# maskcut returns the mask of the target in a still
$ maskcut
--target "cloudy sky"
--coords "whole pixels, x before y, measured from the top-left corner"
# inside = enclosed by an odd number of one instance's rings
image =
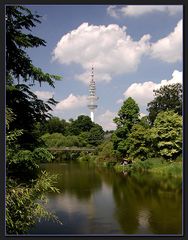
[[[130,96],[135,99],[139,106],[141,115],[147,114],[147,103],[153,99],[153,89],[157,89],[162,85],[173,83],[182,82],[182,73],[183,69],[182,56],[182,26],[183,10],[181,5],[177,6],[157,5],[148,6],[118,5],[72,5],[46,6],[48,5],[35,6],[29,5],[28,8],[42,16],[42,23],[33,29],[33,33],[46,40],[47,46],[29,50],[28,52],[34,64],[49,73],[63,76],[62,80],[55,83],[55,90],[44,83],[41,88],[37,83],[32,90],[42,99],[46,99],[52,96],[59,102],[51,114],[67,120],[71,118],[75,119],[79,114],[90,115],[87,105],[88,85],[90,80],[91,68],[93,64],[97,90],[98,102],[98,107],[95,113],[95,120],[106,130],[114,129],[115,126],[112,120],[116,115],[122,104],[125,99]]]

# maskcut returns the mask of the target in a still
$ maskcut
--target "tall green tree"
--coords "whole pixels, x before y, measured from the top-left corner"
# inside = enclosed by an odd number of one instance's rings
[[[125,126],[127,127],[128,131],[130,131],[133,125],[138,122],[139,116],[139,109],[138,105],[133,98],[129,97],[124,101],[124,102],[122,106],[118,112],[118,116],[115,118],[114,119],[115,124],[116,122],[117,128]]]
[[[152,136],[154,144],[155,143],[157,151],[163,158],[167,160],[171,159],[173,160],[177,158],[182,152],[182,117],[173,111],[168,111],[164,112],[160,112],[157,116],[154,122],[154,126],[152,132]]]
[[[154,93],[154,100],[149,103],[148,102],[148,107],[147,109],[149,113],[149,119],[151,123],[152,124],[153,124],[159,112],[172,110],[180,115],[182,115],[182,84],[178,83],[174,84],[172,84],[163,86],[158,89],[153,91]]]
[[[118,113],[118,115],[114,120],[115,124],[116,122],[117,127],[116,131],[113,132],[112,138],[114,149],[120,156],[125,156],[127,153],[128,142],[127,141],[128,136],[131,130],[133,125],[139,122],[139,109],[138,105],[133,98],[129,97],[124,102],[121,108]]]
[[[15,121],[11,121],[10,128],[12,130],[16,128],[19,129],[20,127],[23,129],[23,133],[19,140],[23,148],[34,148],[34,145],[37,144],[37,139],[32,130],[36,122],[44,122],[46,118],[50,118],[49,110],[52,110],[51,106],[57,103],[52,97],[46,103],[36,97],[29,87],[37,82],[41,83],[45,82],[54,87],[54,80],[60,80],[61,77],[56,75],[52,75],[48,73],[44,73],[41,69],[33,65],[32,61],[26,52],[27,49],[46,45],[46,42],[42,39],[31,34],[32,28],[36,26],[37,23],[40,23],[40,16],[32,13],[29,9],[22,6],[7,6],[6,9],[6,101],[7,107],[11,108],[16,115]]]

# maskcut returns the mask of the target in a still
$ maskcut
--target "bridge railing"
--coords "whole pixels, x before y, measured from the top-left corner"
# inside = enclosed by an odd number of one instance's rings
[[[96,150],[96,148],[84,148],[70,147],[62,147],[64,148],[60,147],[62,148],[48,148],[48,150],[52,152],[56,152],[63,151],[61,152],[66,151],[81,151],[92,152]]]

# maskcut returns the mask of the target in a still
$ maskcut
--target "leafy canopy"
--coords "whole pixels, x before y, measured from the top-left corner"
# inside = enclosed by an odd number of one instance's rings
[[[180,115],[182,115],[182,84],[178,83],[175,84],[167,85],[160,87],[160,89],[156,90],[153,91],[155,96],[154,100],[149,103],[148,104],[149,119],[151,123],[152,124],[153,124],[159,112],[172,110]]]
[[[62,77],[45,73],[39,68],[34,66],[31,60],[24,49],[42,46],[46,46],[46,42],[42,39],[36,36],[34,36],[30,33],[32,28],[36,26],[36,23],[41,23],[39,19],[40,17],[39,15],[31,13],[30,10],[22,6],[7,6],[6,9],[6,71],[7,79],[9,83],[13,81],[12,76],[17,79],[19,84],[20,76],[24,82],[31,81],[38,81],[41,85],[41,82],[47,82],[49,85],[54,87],[54,80],[60,80]]]
[[[114,121],[117,125],[117,129],[114,132],[112,136],[112,139],[115,152],[121,156],[123,156],[127,154],[128,144],[127,139],[130,132],[134,124],[137,124],[135,123],[139,122],[139,109],[138,105],[133,98],[129,97],[124,102],[121,108],[118,113],[118,115],[114,120]]]
[[[160,112],[157,116],[155,120],[153,130],[152,137],[156,143],[157,146],[156,146],[159,153],[162,157],[168,160],[169,159],[175,159],[181,154],[182,150],[182,117],[173,111],[168,111],[164,112]]]
[[[45,82],[54,87],[54,80],[60,80],[61,76],[52,75],[48,73],[44,73],[41,69],[33,65],[32,61],[26,52],[27,49],[46,45],[46,42],[42,39],[31,34],[32,28],[36,26],[37,23],[40,23],[40,16],[31,12],[30,10],[22,6],[7,6],[6,9],[6,80],[6,103],[7,107],[11,108],[16,117],[10,124],[10,130],[23,128],[23,133],[19,140],[23,148],[28,149],[33,149],[38,142],[38,136],[33,132],[34,126],[36,122],[44,122],[46,119],[51,117],[50,110],[52,110],[51,105],[55,105],[57,103],[52,97],[46,102],[41,100],[31,91],[30,86],[34,84],[36,81],[40,83]]]

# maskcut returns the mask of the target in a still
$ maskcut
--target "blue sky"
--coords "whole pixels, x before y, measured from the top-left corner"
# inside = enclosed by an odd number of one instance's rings
[[[98,107],[95,113],[95,121],[101,125],[106,130],[114,129],[115,127],[112,120],[116,115],[122,104],[125,99],[130,96],[134,98],[139,105],[141,115],[147,114],[146,107],[147,103],[153,99],[153,89],[157,89],[162,85],[171,83],[182,82],[182,25],[183,11],[182,6],[154,6],[108,5],[34,5],[29,5],[28,8],[42,16],[42,23],[33,28],[32,33],[44,39],[47,43],[46,47],[41,47],[29,50],[28,53],[34,64],[49,73],[63,76],[62,80],[55,83],[55,89],[51,88],[47,84],[43,84],[40,88],[38,84],[33,87],[33,91],[41,98],[45,100],[53,95],[55,99],[60,102],[58,103],[51,114],[67,120],[71,118],[75,119],[78,115],[82,114],[89,115],[90,113],[87,107],[88,84],[90,80],[91,66],[93,65],[94,69],[98,100]]]

